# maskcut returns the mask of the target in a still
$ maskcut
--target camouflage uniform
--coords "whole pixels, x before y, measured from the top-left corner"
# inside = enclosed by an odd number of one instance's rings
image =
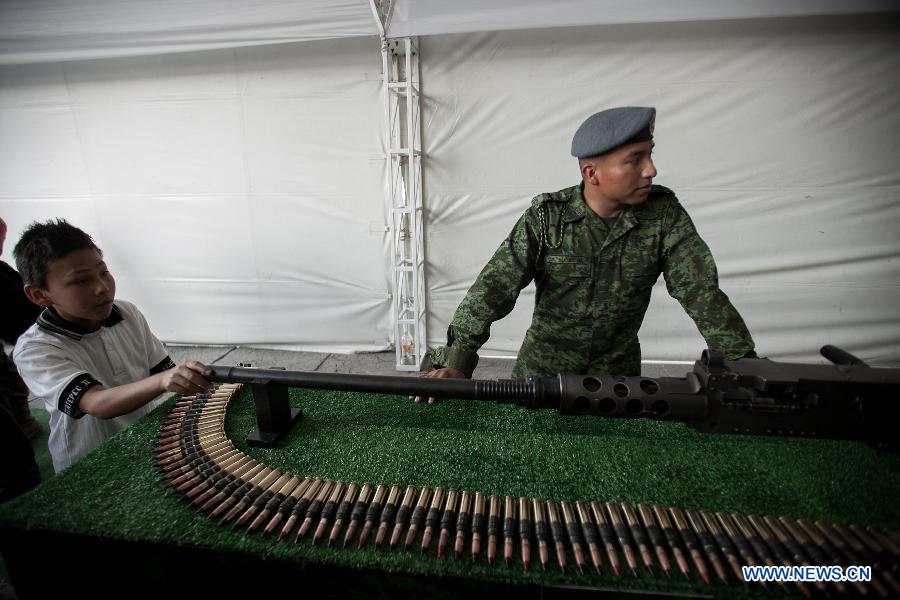
[[[435,366],[454,367],[471,376],[478,360],[477,351],[490,336],[490,325],[510,313],[520,292],[533,278],[537,284],[533,320],[520,349],[513,377],[592,372],[639,376],[641,353],[637,335],[650,300],[652,286],[663,272],[670,295],[677,299],[697,325],[709,347],[723,351],[729,359],[740,358],[754,349],[754,343],[742,318],[719,286],[714,258],[672,190],[654,185],[645,203],[625,208],[611,227],[585,204],[581,185],[534,197],[531,208],[525,212],[480,274],[457,309],[449,327],[447,345],[432,351]]]

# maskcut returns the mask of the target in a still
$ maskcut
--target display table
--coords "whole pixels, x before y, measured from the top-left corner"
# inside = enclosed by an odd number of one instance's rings
[[[244,438],[256,425],[250,391],[242,389],[229,405],[225,431],[236,447],[262,463],[291,473],[356,482],[432,486],[542,499],[620,501],[762,515],[783,516],[900,529],[900,455],[881,453],[858,442],[700,434],[680,423],[561,416],[550,410],[535,411],[488,402],[447,400],[428,407],[394,396],[291,389],[291,405],[303,407],[304,416],[275,449],[249,448]],[[489,588],[493,595],[530,596],[578,595],[582,589],[667,592],[725,597],[762,595],[763,590],[734,583],[705,585],[698,579],[652,577],[642,570],[637,577],[569,570],[513,567],[471,560],[467,553],[459,560],[429,552],[345,548],[276,539],[220,525],[163,486],[152,454],[157,434],[173,400],[33,491],[0,507],[0,548],[20,598],[37,598],[59,593],[99,596],[213,594],[294,597],[307,590],[319,596],[455,596]]]

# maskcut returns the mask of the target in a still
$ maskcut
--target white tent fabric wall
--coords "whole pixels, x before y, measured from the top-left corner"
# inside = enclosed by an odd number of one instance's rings
[[[554,0],[550,3],[546,0],[470,0],[392,0],[387,32],[388,37],[418,36],[441,34],[609,24],[644,23],[762,18],[861,13],[896,10],[896,0],[680,0],[676,3],[668,0]]]
[[[382,350],[391,340],[390,276],[381,127],[382,116],[380,43],[373,37],[147,57],[0,67],[0,213],[11,228],[2,259],[12,262],[11,251],[23,228],[32,220],[64,217],[94,235],[118,281],[118,296],[135,301],[143,310],[158,336],[169,342],[213,344],[282,344],[323,351]]]
[[[456,304],[534,194],[575,184],[578,169],[567,153],[571,134],[585,116],[603,107],[629,103],[657,105],[658,181],[676,190],[717,257],[723,286],[746,318],[764,355],[786,359],[811,359],[823,343],[838,344],[876,364],[900,364],[900,176],[896,167],[900,138],[900,101],[895,88],[900,65],[897,16],[878,15],[596,26],[421,38],[429,344],[440,345]],[[28,221],[66,217],[95,235],[119,280],[119,295],[141,305],[159,336],[168,342],[276,345],[315,350],[355,351],[384,349],[392,338],[388,248],[379,45],[376,37],[74,62],[27,63],[28,39],[0,69],[0,212],[11,228],[3,260]],[[642,332],[645,360],[693,360],[704,344],[692,324],[660,283]],[[532,296],[525,292],[512,316],[497,324],[484,354],[515,354],[530,319]]]
[[[261,0],[226,2],[218,0],[42,0],[0,0],[0,65],[148,55],[340,38],[378,35],[379,31],[369,0]]]
[[[585,27],[429,37],[422,40],[426,210],[426,247],[430,345],[443,343],[446,326],[469,285],[535,195],[578,183],[577,165],[569,155],[570,136],[586,116],[606,106],[651,104],[658,108],[656,142],[657,182],[675,189],[717,258],[722,286],[745,317],[763,354],[782,359],[816,360],[820,345],[837,344],[876,364],[900,364],[900,172],[895,164],[900,151],[900,97],[896,92],[900,47],[896,18],[860,16]],[[679,305],[667,295],[661,277],[641,333],[644,360],[695,360],[705,343]],[[530,321],[534,289],[527,287],[512,315],[494,325],[484,355],[514,355]]]

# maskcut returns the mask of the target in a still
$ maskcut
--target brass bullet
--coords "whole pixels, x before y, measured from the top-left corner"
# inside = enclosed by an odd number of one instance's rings
[[[866,530],[871,537],[875,538],[882,547],[893,557],[891,561],[895,562],[900,555],[900,543],[896,540],[894,540],[892,535],[888,531],[871,527],[866,527]]]
[[[832,550],[828,553],[836,560],[835,564],[846,565],[850,564],[857,565],[864,564],[861,559],[828,524],[818,521],[814,524],[799,518],[798,522],[802,521],[804,524],[822,535],[825,542],[825,548],[830,547]],[[878,579],[873,578],[869,583],[879,596],[888,598],[889,594],[887,590]],[[863,594],[869,593],[865,585],[861,582],[850,582]]]
[[[357,528],[367,509],[367,507],[372,495],[372,485],[366,482],[361,489],[359,495],[350,515],[348,526],[344,537],[343,546],[347,547],[354,536]]]
[[[263,535],[267,535],[273,532],[274,530],[286,516],[290,514],[294,506],[306,491],[314,479],[307,477],[291,489],[281,503],[277,506],[276,511],[269,523],[264,527]]]
[[[298,476],[295,475],[290,477],[288,481],[270,498],[263,508],[248,527],[246,533],[251,533],[263,524],[272,512],[277,510],[278,508],[285,499],[302,481]]]
[[[500,532],[501,522],[500,509],[500,498],[496,495],[491,495],[489,505],[489,513],[487,527],[488,543],[487,556],[488,564],[492,565],[496,557],[497,543]]]
[[[504,561],[508,567],[511,566],[514,545],[515,525],[516,505],[515,498],[510,495],[505,496],[503,525],[504,545]]]
[[[716,517],[725,535],[729,538],[736,549],[743,565],[754,566],[759,565],[759,561],[755,556],[749,543],[740,532],[737,526],[732,520],[729,515],[723,512],[716,512]],[[771,589],[765,582],[761,582],[761,586],[765,589]],[[743,580],[743,575],[740,579]]]
[[[431,488],[426,486],[421,490],[414,510],[411,517],[408,532],[406,537],[404,551],[408,552],[414,543],[417,531],[423,524],[431,497]]]
[[[456,525],[456,537],[454,545],[454,556],[457,560],[461,557],[467,532],[469,532],[471,524],[471,509],[473,498],[471,493],[464,490],[461,495]]]
[[[633,576],[637,578],[637,563],[630,537],[627,527],[622,516],[618,504],[611,502],[607,502],[605,506],[612,527],[621,547],[628,566]]]
[[[670,507],[669,512],[685,546],[689,553],[696,569],[701,578],[705,584],[710,585],[711,581],[706,563],[700,551],[700,545],[694,532],[690,529],[686,517],[680,508],[676,507]]]
[[[213,510],[207,519],[211,519],[217,516],[232,506],[237,500],[237,494],[244,492],[244,486],[261,474],[264,476],[270,470],[265,465],[258,463],[256,463],[244,473],[240,474],[234,472],[232,480],[200,508],[200,511]]]
[[[298,520],[304,515],[306,510],[319,491],[323,483],[322,478],[316,477],[309,484],[293,506],[291,510],[288,518],[281,530],[277,539],[279,541],[288,535],[293,529]]]
[[[268,487],[258,496],[254,499],[252,503],[235,522],[235,527],[243,526],[252,516],[262,509],[275,494],[279,490],[293,477],[289,473],[283,473],[280,478]]]
[[[193,493],[196,487],[185,494],[194,504],[200,506],[200,510],[204,512],[217,504],[243,484],[245,477],[249,478],[265,467],[247,456],[247,460],[242,462],[232,470],[222,472],[209,479],[211,485],[195,498]]]
[[[575,503],[576,512],[581,525],[582,534],[585,541],[587,543],[592,562],[598,575],[602,574],[601,566],[602,562],[599,546],[599,538],[598,531],[592,519],[590,511],[586,503],[579,501]]]
[[[567,563],[565,550],[563,526],[561,522],[557,505],[553,500],[547,500],[545,504],[550,528],[551,536],[555,547],[558,563],[561,570],[564,571]]]
[[[328,546],[332,546],[337,539],[343,526],[344,521],[348,518],[352,507],[355,501],[359,488],[358,484],[351,482],[348,486],[343,498],[337,508],[335,515],[335,520],[329,535]]]
[[[615,547],[615,538],[614,533],[606,515],[605,510],[600,502],[596,501],[591,501],[591,511],[596,522],[599,533],[612,569],[616,576],[621,576],[620,564]]]
[[[297,543],[306,536],[313,523],[317,521],[322,508],[329,497],[334,486],[334,482],[330,480],[324,480],[317,493],[307,507],[303,521],[298,529],[294,542]]]
[[[724,565],[719,557],[716,546],[711,534],[704,524],[699,514],[694,511],[686,510],[684,512],[691,530],[693,531],[699,541],[700,546],[704,551],[717,577],[723,582],[727,582],[727,575]]]
[[[666,577],[671,577],[671,566],[668,555],[665,549],[665,542],[661,530],[657,524],[652,512],[645,504],[639,503],[637,507],[638,513],[640,517],[654,550],[659,565]]]
[[[659,505],[653,505],[651,508],[663,534],[666,539],[678,566],[685,578],[689,578],[690,570],[677,532],[673,527],[665,508]]]
[[[473,562],[477,560],[480,554],[482,537],[486,522],[486,517],[485,513],[486,507],[486,499],[483,492],[477,491],[475,496],[472,523],[471,524],[471,535],[472,539],[471,550],[471,554]]]
[[[582,533],[570,503],[566,501],[561,501],[560,506],[567,533],[573,550],[576,566],[583,576],[586,563],[582,540]]]
[[[758,558],[762,561],[764,565],[771,567],[776,566],[775,560],[771,550],[762,540],[758,533],[742,515],[738,513],[731,513],[732,521],[737,528],[740,535],[744,537]],[[805,596],[809,596],[809,591],[801,581],[799,587]],[[778,585],[787,591],[788,587],[785,582],[778,582]]]
[[[397,504],[400,499],[400,486],[395,484],[391,488],[387,499],[381,512],[379,528],[375,540],[375,548],[377,549],[382,545],[388,529],[393,524],[397,511]]]
[[[430,544],[434,529],[439,526],[439,519],[444,499],[445,492],[443,488],[437,486],[434,490],[430,507],[425,518],[425,527],[420,550],[423,554],[427,550]]]
[[[331,520],[334,516],[339,502],[344,491],[344,486],[343,481],[339,480],[335,483],[327,500],[322,508],[318,524],[311,543],[315,544],[323,537],[326,529]]]
[[[358,548],[362,548],[367,543],[369,534],[381,515],[382,508],[388,489],[384,484],[378,484],[372,499],[367,509],[363,527],[358,543]]]
[[[638,552],[640,555],[645,567],[650,574],[654,576],[654,564],[649,542],[647,535],[641,524],[637,515],[633,507],[627,501],[623,501],[620,505],[627,526],[631,534],[631,538],[638,547]]]
[[[236,516],[243,511],[260,495],[277,481],[281,477],[282,473],[277,469],[273,470],[268,468],[256,478],[248,482],[235,493],[236,502],[232,508],[223,517],[219,524],[229,523]]]
[[[440,525],[440,532],[437,552],[438,558],[442,557],[447,546],[451,533],[451,529],[455,526],[456,516],[456,510],[459,494],[455,489],[451,489],[448,493]]]
[[[741,559],[741,564],[752,566],[758,565],[759,563],[748,540],[742,535],[736,522],[731,519],[726,513],[721,512],[717,512],[716,515],[722,530],[737,550],[738,554]],[[744,577],[742,572],[740,579],[742,582]]]
[[[524,570],[528,570],[530,565],[531,553],[530,542],[532,533],[531,508],[528,498],[524,497],[519,497],[519,532],[521,555],[522,562]]]
[[[413,508],[413,504],[415,500],[416,490],[414,486],[409,485],[406,489],[403,499],[397,512],[396,519],[390,542],[390,549],[393,551],[399,542],[403,529],[407,527]]]
[[[743,582],[743,573],[741,567],[741,563],[738,559],[734,546],[728,536],[724,533],[714,515],[708,511],[703,510],[699,512],[700,516],[722,555],[724,556],[737,580]]]
[[[546,521],[544,514],[544,506],[542,500],[535,498],[532,502],[532,511],[535,533],[535,537],[538,543],[538,552],[542,570],[546,571],[549,561],[548,538],[549,534]]]
[[[754,515],[749,515],[746,519],[746,521],[759,537],[771,550],[778,565],[790,566],[792,561],[787,550],[777,537],[765,523],[762,519]],[[812,596],[811,592],[806,584],[800,580],[794,583],[804,596],[808,598]]]

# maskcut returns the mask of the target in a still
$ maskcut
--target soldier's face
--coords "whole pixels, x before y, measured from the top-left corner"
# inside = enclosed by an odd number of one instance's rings
[[[653,178],[657,173],[652,157],[653,141],[649,141],[625,145],[598,159],[595,174],[598,189],[610,202],[621,205],[634,205],[642,203],[649,194]]]

